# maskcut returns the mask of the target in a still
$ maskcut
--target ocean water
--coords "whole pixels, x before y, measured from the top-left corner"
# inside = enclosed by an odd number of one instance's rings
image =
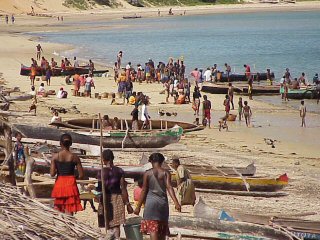
[[[108,65],[112,65],[119,50],[124,51],[123,63],[131,61],[134,66],[138,63],[144,64],[150,57],[156,62],[162,61],[166,62],[170,56],[176,58],[183,56],[188,72],[196,67],[203,68],[212,66],[215,62],[222,71],[226,62],[230,64],[234,72],[244,72],[243,64],[250,64],[252,71],[263,71],[268,68],[275,72],[277,80],[281,77],[286,67],[290,68],[292,74],[295,78],[303,71],[310,80],[316,72],[320,72],[320,12],[316,11],[300,12],[283,12],[224,14],[193,16],[166,17],[151,19],[142,19],[107,21],[101,21],[97,23],[89,22],[79,23],[92,26],[92,30],[44,33],[36,33],[48,41],[72,44],[77,48],[61,54],[69,57],[76,56],[99,62]],[[103,26],[114,27],[110,29],[98,28]],[[66,22],[65,24],[80,24],[77,22]]]

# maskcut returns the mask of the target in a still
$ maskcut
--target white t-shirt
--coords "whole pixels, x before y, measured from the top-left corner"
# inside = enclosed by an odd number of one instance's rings
[[[77,67],[75,68],[79,67],[79,63],[78,60],[75,60],[74,63],[74,67]]]
[[[57,94],[57,98],[62,98],[62,96],[63,90],[59,90]]]
[[[211,74],[212,74],[211,70],[206,70],[203,75],[205,77],[205,81],[210,81],[211,79]]]
[[[141,110],[141,119],[142,121],[146,121],[148,118],[149,114],[148,113],[147,106],[144,104],[143,103]]]
[[[45,90],[44,86],[40,86],[38,92],[45,92]]]
[[[131,68],[131,67],[128,63],[126,66],[126,70],[132,69]]]

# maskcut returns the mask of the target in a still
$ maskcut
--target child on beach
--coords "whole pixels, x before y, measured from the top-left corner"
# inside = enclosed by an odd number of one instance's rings
[[[252,114],[252,112],[250,106],[248,106],[248,102],[246,101],[244,101],[244,105],[245,105],[243,108],[243,115],[244,115],[247,127],[250,125],[250,121]]]
[[[135,187],[133,192],[134,198],[135,207],[137,207],[141,194],[142,190],[143,183],[143,179],[141,178],[140,177],[137,181],[137,186]]]
[[[242,116],[243,112],[243,106],[242,97],[239,97],[238,106],[239,121],[241,121]]]
[[[305,119],[307,110],[305,104],[304,106],[304,102],[302,99],[301,103],[299,111],[300,109],[300,116],[302,121],[301,123],[301,127],[306,127]]]
[[[14,146],[14,157],[16,164],[16,175],[24,175],[25,173],[26,163],[25,159],[26,159],[24,151],[24,145],[21,143],[22,135],[19,131],[15,134],[16,142]]]

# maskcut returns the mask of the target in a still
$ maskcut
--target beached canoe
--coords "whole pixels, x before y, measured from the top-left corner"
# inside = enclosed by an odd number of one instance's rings
[[[191,217],[183,216],[170,216],[169,221],[170,232],[178,234],[179,232],[182,236],[189,237],[200,239],[218,239],[224,240],[228,239],[245,240],[296,240],[295,236],[288,232],[281,231],[277,229],[270,226],[264,226],[250,223],[234,222],[223,221],[216,219],[208,219]]]
[[[76,74],[76,73],[80,75],[89,73],[89,68],[88,66],[85,66],[81,67],[76,67],[78,68],[71,67],[67,67],[64,71],[60,68],[53,68],[52,71],[52,76],[65,76],[72,75]],[[25,76],[30,76],[31,74],[31,67],[26,66],[21,64],[21,66],[20,75]],[[41,68],[42,67],[37,67],[36,70],[36,76],[44,76],[45,74],[45,69]],[[95,70],[94,69],[93,74],[102,74],[107,72],[110,71],[106,69],[104,70]]]
[[[283,188],[288,185],[288,178],[286,174],[284,174],[276,178],[264,177],[249,177],[231,176],[197,175],[193,174],[192,177],[194,184],[197,188],[218,189],[225,190],[242,191],[246,191],[247,187],[252,191],[263,191],[270,192],[279,190]]]
[[[222,176],[222,174],[218,175],[211,175],[207,173],[203,174],[200,170],[195,173],[191,174],[196,188],[216,189],[231,190],[239,191],[246,190],[242,177],[230,176]],[[250,191],[275,191],[280,189],[287,185],[288,181],[286,175],[283,175],[278,178],[256,177],[245,178],[247,183],[250,185]],[[125,177],[135,179],[142,178],[143,173],[151,167],[145,164],[144,166],[118,166],[124,169]],[[95,177],[100,170],[100,166],[87,165],[83,163],[85,171],[85,175],[89,177]],[[40,173],[46,173],[49,169],[48,163],[50,163],[45,160],[41,160],[38,159],[35,164],[36,169]],[[171,172],[173,179],[175,179],[175,173]],[[173,180],[173,185],[176,182]]]
[[[318,97],[317,92],[315,89],[289,89],[287,95],[288,98],[291,99],[316,99]]]
[[[197,125],[190,123],[174,121],[166,120],[150,120],[150,129],[153,130],[164,130],[172,128],[177,125],[181,127],[181,129],[182,127],[184,132],[188,132],[202,130],[205,128],[203,126]],[[86,118],[82,119],[73,119],[61,122],[56,122],[49,124],[51,125],[59,127],[63,127],[73,129],[100,129],[99,119],[95,118]],[[126,120],[121,119],[120,121],[119,119],[119,124],[118,128],[122,130],[127,130],[125,121],[127,123],[130,129],[132,124],[132,119],[124,119]],[[138,123],[139,129],[141,129],[143,123],[140,119]],[[110,118],[110,122],[113,124],[114,119]]]
[[[179,142],[180,139],[183,133],[183,129],[178,126],[165,130],[155,130],[134,132],[128,131],[103,131],[103,147],[106,148],[161,148],[170,144]],[[58,141],[62,133],[68,133],[72,136],[74,144],[75,143],[100,146],[100,132],[98,131],[77,130],[67,129],[59,129],[52,127],[38,126],[32,125],[12,124],[13,133],[21,132],[24,137],[28,138]]]
[[[151,169],[150,163],[143,165],[116,165],[124,170],[126,178],[138,179],[142,177],[145,171]],[[95,178],[101,169],[100,165],[99,160],[94,160],[86,161],[81,158],[82,163],[86,177],[90,177]],[[43,159],[41,158],[33,157],[34,161],[34,171],[42,174],[49,173],[50,167],[50,160]],[[209,176],[213,174],[222,175],[222,169],[226,173],[229,168],[225,167],[218,167],[210,173],[209,171],[201,172],[201,168],[202,169],[206,167],[199,165],[199,169],[195,169],[192,173],[194,175],[204,175]],[[246,172],[249,170],[246,168],[237,168],[240,172],[242,171]],[[164,167],[172,172],[170,168],[165,164]],[[189,169],[188,165],[184,165]],[[252,165],[249,165],[250,169]],[[232,172],[230,175],[233,176]]]
[[[243,213],[233,210],[221,210],[219,211],[209,206],[200,198],[198,202],[194,208],[194,216],[199,218],[212,219],[217,219],[226,221],[239,222],[243,222],[256,224],[263,225],[268,225],[276,227],[281,227],[286,229],[299,238],[307,240],[320,240],[320,221],[313,221],[290,217],[275,216],[271,216]]]

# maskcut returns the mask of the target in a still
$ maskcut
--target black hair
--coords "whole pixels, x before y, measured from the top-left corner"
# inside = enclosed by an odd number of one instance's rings
[[[180,165],[180,160],[178,158],[174,158],[173,160],[172,158],[172,162],[177,164]]]
[[[113,150],[107,149],[103,151],[102,156],[104,161],[113,161],[114,159],[114,155],[112,151]]]
[[[304,100],[302,100],[301,102],[302,106],[304,104]]]
[[[149,162],[153,163],[157,163],[156,162],[160,164],[162,164],[163,163],[165,159],[163,155],[164,154],[158,153],[152,153],[149,158]]]
[[[143,178],[140,178],[137,180],[137,184],[141,189],[143,185]]]
[[[246,101],[244,101],[244,105],[247,105],[249,103]]]
[[[72,138],[70,134],[66,133],[65,133],[61,135],[60,138],[60,144],[65,147],[68,148],[72,145]]]
[[[17,132],[15,133],[15,137],[16,139],[18,135],[22,136],[22,133],[21,132]]]

